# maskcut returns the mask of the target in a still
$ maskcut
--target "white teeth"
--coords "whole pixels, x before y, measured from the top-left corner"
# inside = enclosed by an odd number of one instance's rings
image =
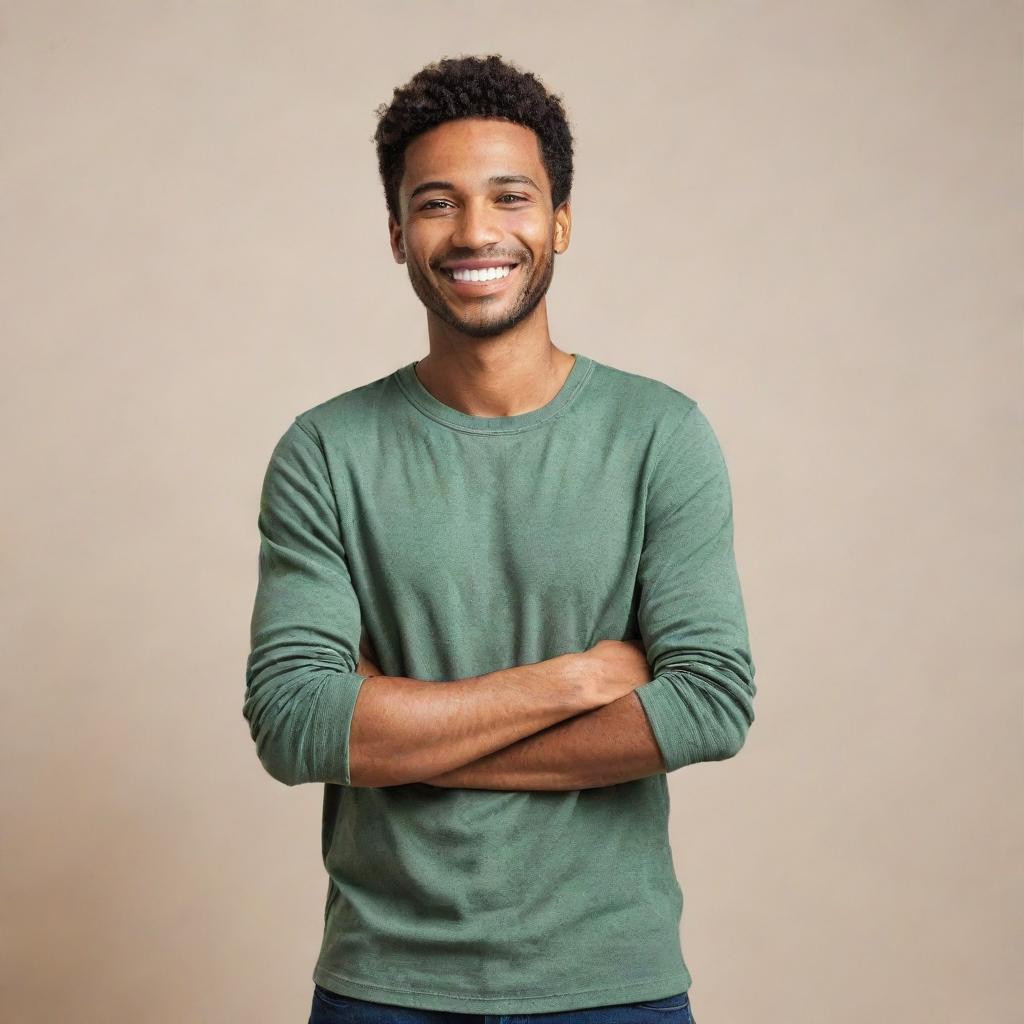
[[[508,276],[511,270],[511,266],[503,266],[501,267],[494,267],[477,270],[456,269],[451,272],[455,281],[487,281]]]

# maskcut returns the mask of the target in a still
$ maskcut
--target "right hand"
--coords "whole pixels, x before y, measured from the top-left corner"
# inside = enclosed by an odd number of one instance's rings
[[[602,640],[580,655],[586,666],[585,672],[592,679],[597,691],[596,695],[602,704],[609,703],[626,695],[642,684],[651,681],[653,675],[647,661],[645,649],[639,640]]]

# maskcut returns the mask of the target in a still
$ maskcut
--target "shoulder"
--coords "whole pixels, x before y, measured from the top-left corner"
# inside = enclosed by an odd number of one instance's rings
[[[289,430],[299,429],[322,448],[326,454],[359,445],[363,439],[372,435],[393,383],[393,372],[378,379],[335,394],[296,414]]]
[[[594,386],[610,401],[617,404],[619,413],[648,429],[653,440],[657,441],[673,435],[689,421],[702,417],[697,400],[692,394],[663,380],[619,368],[608,364],[595,361]]]
[[[694,393],[659,379],[600,363],[595,368],[596,381],[618,404],[617,415],[628,418],[644,439],[648,456],[648,470],[652,486],[659,480],[672,480],[679,484],[716,477],[727,481],[728,475],[724,451],[716,431]]]

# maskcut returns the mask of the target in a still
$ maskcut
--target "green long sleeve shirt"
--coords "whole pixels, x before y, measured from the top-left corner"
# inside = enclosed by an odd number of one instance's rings
[[[640,639],[654,677],[636,690],[669,771],[737,754],[753,721],[754,669],[734,555],[731,489],[722,451],[707,418],[692,398],[664,383],[578,355],[558,395],[541,408],[514,416],[478,417],[453,409],[426,391],[411,363],[376,381],[344,392],[298,415],[274,447],[264,479],[258,521],[259,565],[243,711],[262,766],[285,785],[323,783],[322,852],[328,880],[322,944],[312,980],[343,995],[409,1007],[480,1014],[541,1013],[660,998],[688,989],[692,981],[679,942],[683,895],[675,874],[668,834],[669,794],[664,772],[621,784],[565,792],[442,788],[423,782],[377,788],[350,784],[349,726],[364,677],[356,672],[362,630],[366,630],[383,673],[439,683],[590,649],[600,639]]]

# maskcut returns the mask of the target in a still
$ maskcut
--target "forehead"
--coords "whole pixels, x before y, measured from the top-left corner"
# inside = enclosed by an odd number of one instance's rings
[[[527,174],[544,187],[548,186],[537,136],[532,130],[519,124],[493,118],[464,118],[439,125],[418,136],[406,147],[401,191],[407,193],[420,182],[432,179],[447,179],[458,185],[473,186],[496,174]]]

